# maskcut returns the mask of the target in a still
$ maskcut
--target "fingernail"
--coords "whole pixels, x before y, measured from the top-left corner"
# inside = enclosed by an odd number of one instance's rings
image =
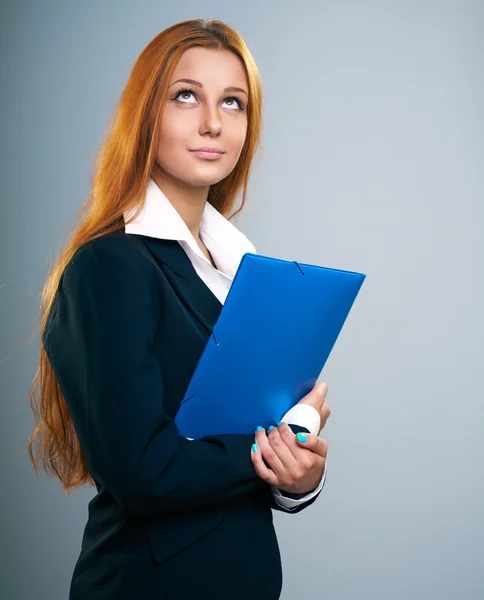
[[[307,437],[306,435],[302,433],[298,433],[297,435],[298,441],[302,442],[306,442],[307,441]]]
[[[282,423],[282,421],[279,421],[277,424],[277,426],[280,426]]]
[[[263,428],[262,426],[258,426],[256,430],[256,431],[260,431],[264,429]]]
[[[270,430],[274,429],[274,425],[273,427],[272,425],[267,429]]]
[[[323,394],[325,387],[325,383],[323,382],[319,382],[319,384],[318,391],[320,395],[324,395]]]
[[[252,450],[255,454],[258,450],[258,446],[255,442],[252,446]]]

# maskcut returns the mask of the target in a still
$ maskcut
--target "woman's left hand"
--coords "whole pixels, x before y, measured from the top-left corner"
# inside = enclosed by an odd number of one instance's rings
[[[304,433],[307,441],[300,442],[287,423],[281,423],[280,427],[275,427],[267,432],[263,429],[255,433],[255,440],[257,447],[257,451],[251,450],[251,456],[254,467],[259,477],[269,484],[289,493],[303,494],[311,491],[319,485],[324,471],[328,446],[325,440],[312,434]]]

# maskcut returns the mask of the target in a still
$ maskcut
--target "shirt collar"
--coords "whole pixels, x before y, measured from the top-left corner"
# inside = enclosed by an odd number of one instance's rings
[[[196,256],[210,265],[210,263],[201,250],[191,232],[174,206],[151,177],[147,185],[145,202],[143,210],[133,222],[125,225],[125,232],[129,234],[138,234],[161,239],[177,240],[184,248],[188,247]],[[200,237],[214,259],[220,271],[232,279],[235,275],[240,261],[245,253],[256,253],[255,248],[246,236],[208,202],[206,201],[200,227]],[[123,214],[126,221],[133,212]]]

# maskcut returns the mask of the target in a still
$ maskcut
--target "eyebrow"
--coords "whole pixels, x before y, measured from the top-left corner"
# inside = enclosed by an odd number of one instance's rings
[[[192,84],[199,87],[199,88],[203,88],[203,84],[195,80],[187,78],[181,78],[183,79],[179,79],[172,83],[169,87],[170,87],[176,83],[180,82],[184,82]],[[229,87],[224,88],[224,92],[241,92],[247,95],[248,96],[247,92],[243,89],[238,87],[231,86]]]

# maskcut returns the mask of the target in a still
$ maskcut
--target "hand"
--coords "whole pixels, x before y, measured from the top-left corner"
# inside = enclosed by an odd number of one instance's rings
[[[325,398],[327,393],[328,387],[325,382],[317,382],[311,391],[298,402],[298,404],[308,404],[320,412],[320,427],[318,435],[324,427],[331,413],[331,411],[325,402]]]
[[[321,481],[326,462],[328,446],[327,442],[317,436],[304,433],[307,441],[301,442],[288,425],[282,422],[281,425],[267,432],[263,429],[256,432],[255,437],[257,451],[251,450],[251,456],[254,467],[259,477],[269,484],[289,493],[304,494],[316,488]]]

